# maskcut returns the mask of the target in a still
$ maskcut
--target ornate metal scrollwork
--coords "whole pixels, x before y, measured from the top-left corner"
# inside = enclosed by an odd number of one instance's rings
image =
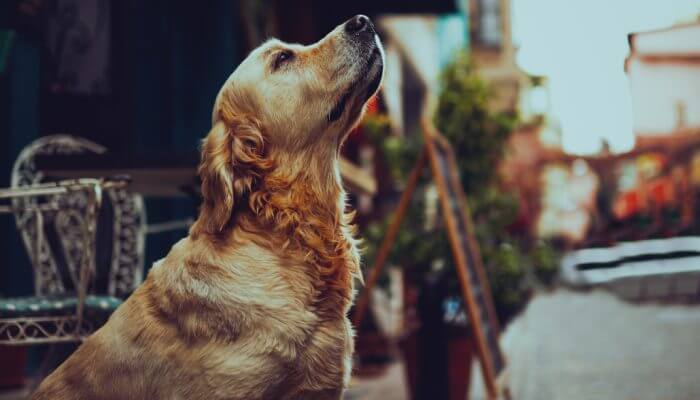
[[[107,192],[114,212],[113,231],[112,258],[108,280],[108,294],[122,298],[132,292],[142,281],[144,257],[146,216],[142,197],[124,189],[109,189]],[[54,135],[41,138],[32,143],[21,152],[15,163],[12,176],[12,187],[31,185],[42,182],[45,176],[36,168],[34,160],[37,155],[62,154],[105,153],[105,148],[87,140],[67,135]],[[84,241],[81,228],[87,201],[85,193],[77,192],[53,200],[60,203],[59,211],[47,215],[45,224],[53,224],[59,236],[67,264],[72,280],[76,285]],[[44,241],[37,247],[38,239],[34,214],[30,212],[16,212],[15,217],[25,245],[29,252],[35,274],[35,289],[37,295],[55,294],[65,292],[65,288],[59,274],[55,258],[50,247]],[[21,202],[31,202],[36,200],[28,198],[15,200],[17,205]]]
[[[143,273],[146,221],[146,217],[142,197],[129,192],[123,189],[114,189],[107,191],[114,210],[113,233],[113,243],[112,264],[110,270],[108,291],[111,296],[124,297],[133,291],[142,281]]]
[[[48,343],[76,341],[82,340],[94,330],[94,326],[91,321],[83,319],[79,329],[76,329],[78,321],[74,315],[69,317],[37,317],[27,318],[5,319],[0,320],[0,343],[12,345],[18,345]]]
[[[66,293],[65,276],[69,275],[75,289],[79,289],[79,298],[84,300],[85,294],[81,285],[81,268],[95,252],[87,234],[94,234],[94,227],[88,233],[85,229],[87,220],[95,216],[87,191],[73,191],[63,195],[53,195],[43,199],[52,205],[47,211],[38,213],[30,210],[37,209],[38,199],[32,196],[13,198],[12,203],[15,220],[35,273],[35,295],[42,296]],[[112,256],[107,279],[107,294],[124,298],[141,283],[143,272],[146,215],[141,196],[117,186],[105,189],[113,211]],[[94,321],[79,318],[83,314],[79,311],[73,315],[17,318],[0,318],[0,344],[31,344],[81,340],[92,332],[96,326]],[[55,135],[41,138],[32,143],[21,152],[14,166],[11,179],[12,187],[32,186],[44,182],[45,177],[35,164],[36,155],[103,153],[106,148],[86,140],[66,135]],[[49,243],[45,238],[46,230],[44,226],[55,232],[59,245]],[[61,253],[61,260],[67,268],[60,268],[55,253],[58,249]],[[95,275],[94,264],[90,262],[92,269],[89,274],[93,279]],[[88,244],[91,250],[84,252]]]
[[[76,138],[68,135],[54,135],[38,139],[23,149],[15,162],[12,173],[11,182],[12,187],[21,187],[41,183],[44,179],[42,172],[37,169],[34,158],[38,155],[63,154],[102,153],[106,151],[104,147],[83,139]],[[48,243],[39,237],[44,233],[37,230],[36,214],[30,211],[17,211],[15,215],[16,223],[19,230],[33,266],[35,274],[35,294],[40,295],[58,294],[66,291],[60,276],[55,257]],[[38,201],[34,198],[28,197],[13,199],[13,205],[20,210],[27,210]],[[77,277],[77,272],[80,264],[75,264],[71,260],[67,260],[72,276]],[[54,214],[46,213],[44,225],[53,223]],[[69,230],[80,231],[81,223],[65,227]],[[60,204],[70,200],[57,197],[52,200]],[[79,246],[82,242],[82,238],[72,244]],[[76,232],[72,237],[75,239],[80,235]],[[73,194],[72,196],[81,196],[81,194]],[[65,231],[61,234],[71,234]],[[75,202],[82,201],[75,198]],[[86,198],[82,204],[87,203]]]

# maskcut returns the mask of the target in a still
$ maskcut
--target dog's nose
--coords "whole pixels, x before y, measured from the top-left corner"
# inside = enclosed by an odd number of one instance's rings
[[[345,31],[351,34],[358,33],[366,31],[373,31],[373,25],[371,21],[367,16],[363,15],[356,15],[348,20],[345,24]]]

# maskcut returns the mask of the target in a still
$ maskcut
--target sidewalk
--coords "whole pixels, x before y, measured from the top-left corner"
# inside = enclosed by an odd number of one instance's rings
[[[509,362],[509,379],[514,400],[700,400],[700,307],[677,306],[637,305],[623,302],[605,291],[582,293],[560,290],[550,294],[540,295],[533,300],[524,313],[511,324],[501,339]],[[474,399],[483,399],[483,387],[478,368],[474,368],[473,387]]]

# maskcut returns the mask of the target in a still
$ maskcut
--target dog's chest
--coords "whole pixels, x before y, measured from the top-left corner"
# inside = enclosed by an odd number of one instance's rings
[[[349,324],[347,320],[324,323],[318,326],[305,337],[294,337],[285,332],[268,330],[263,326],[256,330],[240,336],[236,341],[228,343],[211,343],[198,348],[187,350],[197,355],[197,363],[188,363],[190,370],[197,372],[197,382],[206,382],[206,391],[212,394],[209,400],[220,398],[252,399],[265,398],[286,398],[291,394],[322,387],[332,387],[342,385],[348,379],[353,348]]]
[[[308,273],[308,265],[283,259],[265,249],[252,245],[248,247],[240,247],[229,257],[216,258],[217,265],[226,266],[213,276],[217,269],[210,266],[205,270],[195,262],[188,262],[189,257],[168,257],[152,269],[153,289],[163,296],[157,302],[174,307],[167,312],[174,317],[183,342],[182,353],[189,359],[183,365],[196,365],[196,370],[211,384],[210,391],[217,387],[236,388],[236,398],[257,398],[261,387],[281,388],[308,385],[314,386],[323,381],[323,386],[344,380],[344,371],[348,370],[352,349],[351,329],[344,312],[349,299],[343,299],[332,319],[319,314],[316,305],[320,292]],[[195,339],[195,346],[184,346],[188,337]],[[184,245],[182,253],[191,254]]]

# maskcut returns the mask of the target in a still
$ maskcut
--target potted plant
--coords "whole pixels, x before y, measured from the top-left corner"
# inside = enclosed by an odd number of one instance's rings
[[[469,200],[484,264],[491,287],[499,320],[504,324],[524,307],[535,286],[549,284],[556,271],[556,252],[546,243],[511,233],[510,228],[518,216],[518,197],[502,188],[497,166],[506,154],[507,141],[517,122],[516,116],[490,110],[489,103],[492,95],[486,83],[478,76],[466,52],[461,52],[443,71],[441,90],[434,118],[436,127],[453,145],[463,188]],[[445,230],[438,209],[436,194],[426,168],[422,183],[417,190],[389,258],[391,263],[402,266],[414,287],[420,291],[418,297],[428,301],[429,306],[418,301],[419,327],[414,334],[437,332],[445,339],[441,352],[449,365],[441,376],[451,376],[453,382],[437,382],[435,390],[446,387],[454,388],[449,398],[465,398],[467,388],[472,344],[467,327],[444,319],[446,299],[459,299],[459,286]],[[364,130],[375,143],[396,187],[399,192],[422,146],[422,135],[416,134],[400,138],[389,135],[388,119],[381,116],[372,116],[364,121]],[[363,235],[366,239],[366,258],[370,266],[378,245],[385,234],[391,214],[364,227]],[[411,341],[420,348],[406,354],[435,354],[436,348],[420,350],[421,343],[436,343],[419,339]],[[408,377],[428,379],[438,366],[431,364],[429,374],[408,370]],[[413,382],[412,386],[419,394],[427,383]],[[406,365],[419,367],[425,363],[407,360]]]

